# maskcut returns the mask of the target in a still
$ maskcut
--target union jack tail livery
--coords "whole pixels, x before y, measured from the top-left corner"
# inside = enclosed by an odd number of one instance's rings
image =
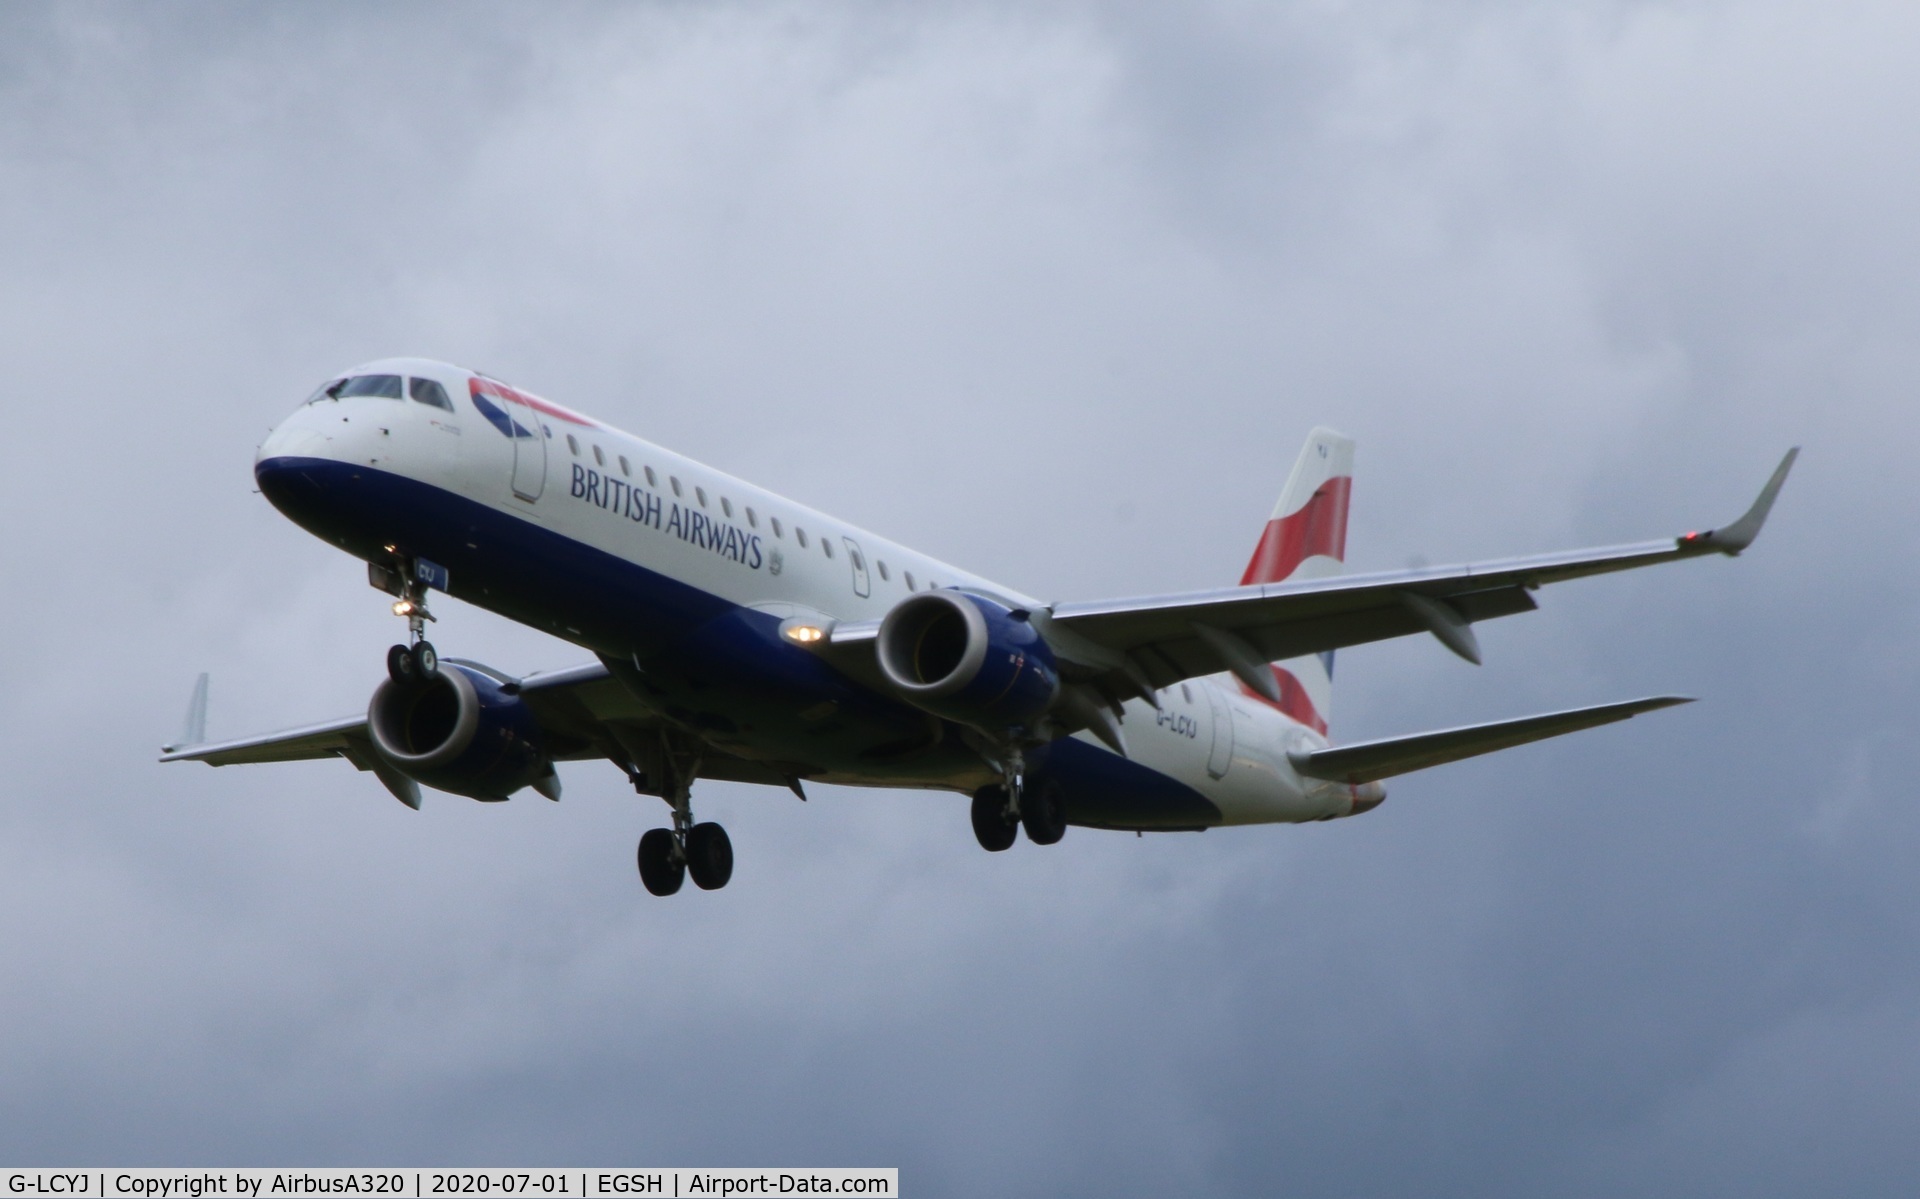
[[[1241,579],[1241,585],[1324,578],[1340,574],[1343,568],[1354,453],[1354,440],[1321,426],[1311,432]],[[1280,712],[1326,736],[1331,704],[1333,652],[1292,659],[1271,666],[1281,697]],[[1264,703],[1270,702],[1241,683],[1241,692]]]

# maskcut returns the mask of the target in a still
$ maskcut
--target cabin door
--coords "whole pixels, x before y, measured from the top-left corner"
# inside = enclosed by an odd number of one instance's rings
[[[1215,779],[1224,778],[1230,767],[1234,750],[1234,735],[1232,706],[1220,685],[1206,681],[1202,686],[1207,695],[1211,710],[1211,744],[1207,768],[1210,776]]]
[[[544,490],[548,434],[540,413],[519,400],[506,397],[496,397],[502,399],[514,429],[513,446],[512,490],[515,496],[529,502],[537,501]]]
[[[842,537],[843,544],[848,556],[852,571],[852,584],[854,592],[857,596],[864,598],[870,595],[871,586],[869,568],[863,553],[858,544],[851,538]]]

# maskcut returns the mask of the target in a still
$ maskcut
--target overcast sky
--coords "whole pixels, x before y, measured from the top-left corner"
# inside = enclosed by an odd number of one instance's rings
[[[1290,1192],[1317,1195],[1911,1194],[1920,1154],[1920,809],[1914,779],[1920,330],[1920,13],[1910,3],[1482,4],[9,5],[0,10],[0,340],[6,632],[0,639],[0,1162],[7,1164],[895,1165],[912,1196]],[[603,764],[566,767],[566,800],[483,805],[436,793],[414,814],[342,762],[218,770],[152,761],[208,669],[216,737],[360,710],[400,629],[355,562],[284,521],[251,488],[259,437],[330,372],[393,353],[463,362],[1035,594],[1085,600],[1235,580],[1306,429],[1325,422],[1359,439],[1349,563],[1383,569],[1668,535],[1737,516],[1789,444],[1806,449],[1765,535],[1749,554],[1553,588],[1537,613],[1483,627],[1478,670],[1425,639],[1342,652],[1334,735],[1345,740],[1662,692],[1701,696],[1694,706],[1392,782],[1387,804],[1358,820],[1141,838],[1076,829],[1057,847],[982,854],[956,795],[701,786],[698,811],[728,825],[740,864],[728,889],[655,901],[639,888],[632,847],[665,813]],[[516,672],[579,662],[581,651],[444,601],[435,644]]]

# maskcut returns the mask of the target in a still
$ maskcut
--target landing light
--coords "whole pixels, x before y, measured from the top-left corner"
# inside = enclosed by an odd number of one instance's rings
[[[800,644],[811,644],[821,641],[826,635],[824,630],[816,626],[802,624],[790,626],[784,631],[784,635],[793,642]]]
[[[416,609],[415,604],[408,600],[400,600],[392,605],[392,610],[395,615],[404,617],[412,615]]]

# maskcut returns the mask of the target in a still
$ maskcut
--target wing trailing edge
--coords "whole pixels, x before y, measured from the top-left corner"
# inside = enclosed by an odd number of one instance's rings
[[[1508,720],[1288,754],[1289,761],[1304,776],[1351,784],[1370,782],[1627,719],[1645,712],[1692,702],[1689,697],[1659,696],[1535,715]]]

